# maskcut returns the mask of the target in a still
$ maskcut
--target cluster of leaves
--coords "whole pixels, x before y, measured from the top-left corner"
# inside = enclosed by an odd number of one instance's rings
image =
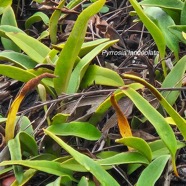
[[[180,116],[172,106],[179,96],[179,92],[168,92],[161,94],[151,85],[141,78],[136,76],[123,74],[120,77],[115,71],[95,65],[91,64],[92,59],[96,57],[102,50],[108,48],[118,40],[100,39],[88,42],[84,42],[89,19],[95,14],[99,12],[105,3],[105,0],[99,0],[94,2],[80,13],[66,42],[61,44],[57,44],[57,28],[58,20],[67,16],[61,11],[65,4],[65,0],[62,0],[55,9],[50,18],[42,12],[37,12],[25,21],[25,28],[29,28],[34,22],[41,21],[48,25],[48,29],[42,32],[40,36],[36,39],[30,36],[17,27],[14,11],[11,6],[12,2],[8,1],[0,4],[1,21],[0,34],[3,46],[6,51],[0,52],[0,59],[12,62],[15,65],[0,64],[0,74],[19,81],[26,82],[11,106],[7,118],[2,118],[6,121],[5,138],[12,160],[0,162],[0,166],[8,166],[0,172],[2,174],[13,170],[16,178],[12,185],[13,186],[26,184],[38,171],[42,171],[57,176],[56,180],[47,185],[71,185],[75,183],[78,185],[95,185],[94,180],[102,185],[111,185],[116,186],[120,184],[108,172],[113,169],[116,165],[128,164],[128,174],[132,173],[140,167],[145,166],[136,184],[145,186],[154,185],[162,173],[168,161],[172,161],[174,173],[178,176],[176,165],[176,154],[179,148],[183,148],[185,144],[177,140],[170,123],[177,126],[185,140],[186,138],[186,122],[184,118]],[[20,104],[27,93],[36,87],[40,94],[41,100],[46,101],[48,92],[54,99],[63,94],[73,94],[94,84],[116,87],[121,87],[116,90],[98,106],[87,122],[74,121],[68,122],[68,116],[59,112],[48,122],[48,126],[43,132],[56,142],[60,147],[66,151],[70,155],[64,155],[53,153],[50,144],[45,146],[45,153],[38,152],[38,145],[33,135],[34,131],[30,124],[29,118],[25,116],[21,117],[16,117]],[[166,1],[158,4],[159,1],[151,1],[145,0],[140,3],[144,6],[157,6],[142,9],[139,3],[134,0],[129,0],[140,19],[144,24],[152,36],[159,50],[161,59],[165,58],[165,49],[167,45],[174,52],[176,60],[174,66],[168,74],[164,61],[162,62],[165,77],[162,83],[162,88],[173,87],[179,88],[183,85],[181,81],[184,75],[186,69],[185,56],[178,60],[178,56],[179,48],[178,43],[180,39],[185,44],[184,31],[184,14],[186,7],[185,2],[178,1],[177,7]],[[86,155],[73,148],[65,142],[65,136],[73,136],[91,141],[98,141],[101,137],[101,133],[96,126],[112,105],[116,111],[119,130],[122,138],[115,141],[128,147],[128,152],[123,152],[107,151],[95,154],[93,158]],[[132,135],[131,128],[126,117],[116,102],[124,97],[128,97],[154,127],[160,139],[149,143],[143,139]],[[170,117],[166,118],[151,105],[138,91],[145,87],[150,90]],[[74,172],[87,173],[92,173],[93,179],[83,176],[79,180],[74,177]],[[21,119],[21,122],[26,130],[20,129],[14,137],[15,125],[17,119]],[[45,37],[49,37],[53,46],[52,50],[40,41]],[[73,0],[65,7],[72,9],[83,1],[78,0]],[[125,85],[123,79],[128,79],[138,82]],[[173,25],[175,21],[182,26]],[[48,65],[53,68],[44,68]],[[181,17],[176,14],[178,10]],[[22,167],[29,167],[26,170]]]

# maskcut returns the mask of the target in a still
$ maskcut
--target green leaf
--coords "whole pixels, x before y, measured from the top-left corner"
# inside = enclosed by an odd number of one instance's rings
[[[137,13],[140,19],[148,30],[152,36],[157,46],[160,53],[160,57],[163,58],[165,55],[165,49],[166,45],[164,37],[160,29],[146,16],[143,10],[140,6],[138,2],[135,0],[129,0],[131,4]]]
[[[182,32],[182,34],[185,40],[186,40],[186,33],[184,32]]]
[[[35,77],[36,77],[36,75],[30,72],[17,67],[12,66],[8,65],[0,64],[0,74],[8,77],[19,81],[26,82]],[[45,86],[45,87],[49,93],[55,97],[54,93],[53,92],[48,85],[47,80],[48,79],[45,79],[40,82]],[[18,74],[20,75],[17,75]]]
[[[74,158],[71,158],[61,163],[61,166],[62,164],[63,168],[66,168],[73,171],[80,172],[88,172],[86,168],[85,170],[85,167],[78,163]]]
[[[37,144],[35,140],[32,136],[25,132],[22,131],[20,132],[16,135],[16,138],[20,138],[19,139],[21,146],[22,152],[25,152],[29,154],[29,156],[34,156],[38,155],[38,148]],[[15,146],[14,148],[16,148]]]
[[[155,140],[157,141],[150,142],[149,145],[152,151],[153,159],[154,159],[162,155],[166,155],[170,154],[165,144],[162,140]],[[177,141],[177,150],[183,148],[185,145],[183,142]]]
[[[34,68],[37,64],[37,63],[26,55],[24,55],[24,54],[11,51],[4,51],[0,52],[0,60],[9,61],[14,63],[19,66],[20,66],[25,69],[30,69]]]
[[[164,36],[167,46],[173,51],[174,51],[176,57],[178,57],[179,47],[179,42],[176,36],[169,31],[168,27],[174,25],[176,25],[175,24],[172,18],[164,11],[161,8],[157,7],[149,7],[144,9],[146,14],[159,28]]]
[[[100,11],[100,13],[105,13],[109,12],[109,7],[105,5],[104,5]]]
[[[10,25],[16,27],[17,27],[17,24],[14,12],[11,6],[9,6],[4,10],[1,20],[1,25]],[[2,43],[4,47],[4,49],[8,50],[12,50],[18,52],[20,52],[20,48],[9,39],[5,38],[1,38]]]
[[[47,128],[47,130],[57,135],[64,136],[75,136],[83,138],[89,140],[98,140],[101,136],[101,134],[99,130],[94,126],[87,122],[72,122],[68,123],[54,124]]]
[[[58,162],[43,160],[15,160],[13,161],[4,161],[0,163],[0,166],[15,165],[20,165],[28,167],[44,172],[54,175],[59,176],[68,176],[72,179],[73,179],[71,175],[71,171],[70,171],[66,169],[62,168],[61,164]]]
[[[14,33],[20,32],[25,34],[25,32],[24,32],[20,29],[16,27],[9,25],[1,25],[0,28],[0,37],[4,37],[9,39],[7,35],[6,36],[6,32],[16,32]]]
[[[8,119],[7,118],[3,118],[1,117],[0,119],[0,123],[4,122]]]
[[[83,176],[80,181],[79,180],[78,186],[89,186],[88,179],[87,178]]]
[[[103,39],[98,39],[91,41],[83,43],[81,49],[79,53],[79,57],[81,57],[87,54],[96,47],[105,42],[109,41],[109,39],[107,38],[101,38]]]
[[[8,143],[9,150],[11,155],[11,160],[21,160],[22,158],[22,154],[24,154],[26,153],[30,155],[28,156],[32,155],[34,156],[38,154],[38,149],[37,145],[35,141],[31,136],[24,132],[21,132],[16,135],[15,139],[10,140]],[[24,176],[22,167],[15,165],[17,166],[12,166],[14,167],[14,171],[16,176],[17,182],[20,183],[23,181]]]
[[[29,135],[33,136],[34,131],[33,128],[33,127],[29,119],[27,118],[29,117],[23,116],[17,116],[17,119],[16,119],[18,127],[19,127],[19,131],[23,131],[27,133]]]
[[[112,86],[117,87],[125,85],[121,77],[115,71],[105,68],[95,65],[90,65],[87,70],[81,83],[81,88],[86,88],[94,84],[101,85]]]
[[[5,8],[11,5],[12,4],[12,0],[0,0],[0,15],[4,12]]]
[[[32,37],[22,33],[11,33],[9,32],[5,34],[17,45],[32,59],[38,63],[42,63],[50,51],[50,49],[46,46],[36,39],[35,39]]]
[[[150,163],[152,159],[152,152],[150,148],[150,147],[146,141],[141,138],[135,137],[126,137],[124,138],[115,140],[117,141],[115,142],[121,143],[125,145],[133,148],[139,152],[146,157],[149,161]]]
[[[118,153],[118,154],[111,157],[110,157],[103,159],[97,160],[97,162],[101,165],[110,165],[114,166],[112,165],[128,164],[134,163],[147,164],[145,165],[149,164],[149,162],[143,155],[138,152],[127,152],[123,153]]]
[[[179,60],[170,72],[166,77],[162,84],[162,88],[181,88],[182,86],[182,80],[184,76],[186,69],[186,55]],[[180,92],[178,91],[166,91],[162,93],[162,94],[170,105],[173,105],[177,99],[180,94]]]
[[[37,40],[41,40],[49,36],[49,32],[46,30],[42,32],[41,31],[39,38],[38,36]]]
[[[127,87],[123,89],[123,93],[131,99],[136,106],[141,112],[151,123],[155,128],[158,134],[162,140],[163,140],[170,152],[174,163],[175,160],[175,156],[177,149],[177,144],[176,139],[171,127],[170,126],[166,121],[162,115],[153,107],[152,107],[148,101],[144,99],[141,95],[131,88]]]
[[[23,178],[21,182],[19,184],[17,180],[16,180],[10,185],[13,186],[22,186],[26,184],[34,175],[36,172],[36,170],[34,169],[30,169],[26,170],[23,174]]]
[[[21,160],[22,158],[21,147],[20,142],[18,136],[17,138],[10,140],[9,139],[8,145],[11,157],[11,160]],[[23,177],[23,170],[21,166],[15,165],[14,164],[13,168],[16,179],[18,182],[19,184],[22,181]]]
[[[140,5],[149,6],[154,6],[162,8],[170,9],[175,10],[181,10],[183,8],[183,4],[185,4],[180,0],[166,0],[162,1],[156,0],[142,0],[144,1],[140,2]]]
[[[45,22],[43,23],[47,25],[49,24],[49,17],[45,14],[42,12],[37,12],[35,13],[30,17],[26,20],[25,24],[25,28],[27,29],[31,27],[31,25],[37,22],[41,21]]]
[[[49,21],[49,32],[51,41],[53,44],[57,43],[57,33],[58,21],[62,13],[60,9],[61,8],[64,6],[65,2],[65,0],[62,0],[57,7],[57,8],[52,14]]]
[[[35,75],[20,68],[12,66],[1,64],[0,65],[0,74],[8,77],[14,79],[24,82],[26,82],[32,78],[36,76]],[[18,74],[20,75],[17,75]]]
[[[140,176],[140,178],[139,178],[137,183],[136,186],[148,186],[152,185],[151,186],[155,185],[155,183],[161,175],[170,157],[169,155],[165,155],[161,156],[157,158],[151,163],[147,166]]]
[[[67,91],[67,93],[74,93],[78,91],[80,84],[81,81],[84,75],[85,74],[89,64],[90,64],[91,60],[99,54],[103,49],[107,48],[117,42],[117,40],[113,40],[115,41],[109,41],[99,45],[96,47],[90,52],[81,59],[75,67],[75,68],[72,73],[69,81],[69,85]]]
[[[93,174],[100,183],[102,185],[106,185],[104,186],[110,185],[115,186],[119,186],[119,185],[114,178],[110,175],[96,162],[87,156],[78,152],[68,145],[62,140],[56,136],[52,133],[47,130],[45,130],[46,135],[47,134],[53,139],[62,147],[69,153],[73,156],[75,160],[86,168],[89,172]]]
[[[124,78],[131,79],[140,83],[147,87],[156,97],[160,102],[163,107],[166,111],[172,118],[175,122],[177,126],[181,132],[184,138],[186,139],[186,123],[185,119],[181,117],[177,111],[172,107],[160,93],[159,91],[150,84],[148,83],[143,79],[136,76],[131,75],[127,74],[124,74],[123,76]]]
[[[52,124],[50,125],[55,125],[65,123],[70,115],[68,114],[59,113],[55,115],[52,119]]]
[[[78,17],[73,28],[69,37],[64,47],[59,56],[59,58],[56,63],[56,66],[54,74],[59,77],[54,79],[54,86],[57,93],[57,94],[61,94],[62,92],[66,92],[66,91],[68,87],[71,74],[75,61],[76,60],[80,50],[83,43],[87,28],[87,25],[89,20],[92,16],[98,12],[105,3],[105,0],[98,0],[90,6],[84,10],[83,11]]]
[[[182,32],[186,32],[186,25],[174,25],[176,26],[172,25],[174,26],[169,26],[168,28],[170,31],[171,32],[182,42],[185,44],[186,44],[186,41],[182,34]]]
[[[17,27],[17,23],[15,15],[13,10],[11,6],[7,6],[4,10],[1,20],[1,25],[10,25],[16,27]]]
[[[180,24],[182,25],[186,25],[186,1],[184,1],[183,9],[181,11]]]

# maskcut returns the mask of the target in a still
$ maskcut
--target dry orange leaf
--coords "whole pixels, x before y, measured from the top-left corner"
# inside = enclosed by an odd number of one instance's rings
[[[36,87],[40,82],[43,78],[55,78],[56,76],[52,74],[48,73],[45,73],[33,78],[26,83],[20,91],[18,95],[11,105],[9,110],[7,119],[6,123],[5,132],[5,139],[6,143],[11,139],[14,137],[15,125],[16,115],[18,111],[20,105],[22,101],[28,92],[29,92],[36,88]]]
[[[130,126],[127,119],[121,110],[118,104],[115,99],[114,94],[112,94],[110,99],[111,103],[114,108],[115,109],[118,121],[118,125],[120,133],[122,137],[128,137],[132,136],[132,134]]]

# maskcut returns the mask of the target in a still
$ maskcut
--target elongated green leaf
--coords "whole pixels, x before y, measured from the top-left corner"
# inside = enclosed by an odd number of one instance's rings
[[[25,132],[21,132],[16,135],[15,139],[10,140],[8,143],[9,149],[11,156],[11,160],[21,160],[22,158],[22,152],[27,153],[30,155],[34,155],[34,156],[38,154],[38,148],[36,143],[34,139],[26,133]],[[23,170],[21,166],[16,166],[18,165],[14,166],[14,170],[16,177],[16,179],[18,183],[25,182],[25,175],[23,174]],[[29,174],[31,173],[33,176],[33,172],[32,170]],[[35,174],[35,171],[34,172]],[[28,174],[27,175],[28,177]]]
[[[25,132],[21,131],[23,132],[21,132],[15,136],[17,137],[15,138],[19,138],[19,143],[20,141],[22,151],[29,153],[30,156],[34,156],[38,155],[38,147],[36,142],[34,138]],[[16,148],[15,146],[14,149]]]
[[[83,1],[84,0],[71,0],[67,5],[66,7],[69,9],[73,8],[74,7]]]
[[[3,0],[0,0],[0,15],[4,12],[5,8],[11,5],[12,4],[12,0],[5,0],[7,1]]]
[[[54,125],[57,124],[55,125],[61,124],[67,122],[67,120],[70,115],[71,114],[65,114],[59,113],[55,115],[52,119],[52,124],[50,125]]]
[[[62,147],[69,153],[73,156],[76,161],[85,167],[88,171],[94,175],[101,184],[105,186],[110,185],[115,186],[119,186],[119,185],[114,178],[107,173],[99,164],[87,156],[78,152],[68,145],[62,140],[56,136],[52,133],[47,130],[45,130],[46,135],[47,134],[53,139]]]
[[[149,160],[150,163],[152,159],[152,152],[150,148],[150,147],[147,142],[144,142],[146,141],[140,138],[134,137],[126,137],[121,139],[116,140],[116,142],[121,143],[122,143],[127,146],[134,148],[136,150],[137,150]]]
[[[31,73],[26,71],[26,70],[21,69],[17,67],[7,65],[1,64],[0,65],[0,74],[11,78],[14,79],[24,82],[26,82],[32,78],[35,77],[34,74]]]
[[[185,44],[186,44],[186,41],[182,34],[182,32],[186,32],[186,25],[172,25],[174,26],[169,26],[168,28],[170,31],[171,32],[182,42]]]
[[[129,0],[131,4],[137,13],[139,17],[152,36],[157,46],[160,53],[160,57],[163,58],[165,54],[165,47],[166,45],[165,40],[162,34],[162,33],[158,27],[147,17],[137,1],[135,0]]]
[[[64,123],[51,125],[51,126],[47,128],[47,130],[57,135],[64,136],[75,136],[83,138],[89,140],[98,140],[101,136],[101,134],[99,130],[94,126],[87,122],[72,122],[70,123]]]
[[[176,36],[169,31],[168,27],[174,25],[176,25],[175,24],[172,18],[164,11],[161,8],[157,7],[149,7],[144,9],[146,14],[159,28],[164,36],[167,46],[173,51],[174,51],[176,57],[178,57],[179,47],[179,42]]]
[[[25,34],[19,33],[10,33],[10,32],[5,34],[17,45],[32,59],[38,63],[42,63],[47,55],[50,51],[50,49],[46,46],[40,42],[36,39]]]
[[[0,74],[8,77],[14,79],[24,82],[26,82],[35,77],[36,77],[36,75],[28,71],[21,69],[17,67],[1,64],[0,65]],[[50,88],[50,87],[46,86],[48,85],[47,80],[46,78],[46,80],[42,80],[41,82],[46,88],[49,93],[55,97],[54,93],[53,92]]]
[[[42,21],[44,22],[44,24],[48,25],[49,21],[49,17],[45,14],[42,12],[37,12],[35,13],[30,17],[26,20],[25,24],[25,28],[27,29],[30,28],[31,25],[37,22]]]
[[[96,47],[101,44],[110,40],[107,38],[102,38],[104,39],[99,39],[83,43],[81,49],[79,53],[79,57],[81,57],[87,54]]]
[[[90,65],[87,70],[86,74],[85,74],[83,79],[81,83],[81,88],[86,88],[91,85],[96,84],[101,85],[112,86],[117,87],[125,85],[121,77],[115,71],[105,68],[95,65]]]
[[[22,131],[31,136],[33,136],[34,130],[30,120],[29,121],[28,117],[24,116],[19,116],[16,118],[17,124],[17,125],[19,128],[19,132],[21,132]]]
[[[62,8],[64,6],[65,2],[65,0],[62,0],[57,7],[58,9],[55,10],[50,18],[49,25],[49,32],[51,41],[54,45],[57,41],[57,31],[58,21],[62,12],[61,12],[60,8]]]
[[[48,184],[45,186],[60,186],[61,184],[61,179],[63,178],[59,177],[55,180],[55,181]]]
[[[15,64],[20,66],[25,69],[30,69],[34,68],[37,64],[37,63],[26,55],[23,55],[25,54],[9,51],[4,51],[0,52],[0,60],[9,61],[15,63]]]
[[[175,156],[177,149],[177,144],[175,136],[169,124],[168,124],[164,118],[156,109],[152,107],[148,101],[144,99],[141,95],[131,88],[127,88],[123,89],[124,94],[130,98],[136,106],[142,113],[151,123],[155,128],[157,132],[160,137],[164,142],[169,150],[172,156],[173,161],[175,161]]]
[[[80,181],[79,180],[78,186],[89,186],[88,179],[87,178],[83,176]]]
[[[10,25],[16,27],[17,27],[17,24],[14,12],[11,6],[7,6],[4,10],[1,20],[1,25]]]
[[[69,81],[69,85],[67,91],[67,93],[73,93],[77,92],[78,89],[80,85],[80,83],[84,75],[85,74],[89,64],[90,64],[91,60],[99,54],[103,49],[107,48],[117,42],[117,40],[113,41],[109,41],[99,45],[86,55],[79,61],[72,73]]]
[[[170,157],[169,155],[165,155],[161,156],[156,159],[146,167],[146,168],[142,173],[140,176],[140,177],[136,185],[137,186],[148,186],[152,185],[151,186],[155,185],[155,183],[161,175],[164,169],[166,164]]]
[[[9,39],[7,35],[6,36],[6,32],[13,32],[18,33],[16,32],[24,33],[26,32],[24,32],[20,29],[14,26],[8,25],[1,25],[0,28],[0,37],[4,37]]]
[[[21,160],[22,158],[21,147],[20,142],[18,136],[17,138],[10,140],[9,139],[8,145],[11,157],[11,160]],[[15,165],[13,167],[15,176],[19,184],[22,180],[23,178],[23,170],[21,166]]]
[[[182,25],[186,25],[186,2],[184,2],[183,8],[181,12],[180,23]]]
[[[140,6],[138,2],[135,0],[129,0],[131,4],[137,13],[140,19],[143,23],[152,36],[158,48],[158,50],[160,54],[160,58],[162,58],[163,59],[165,55],[165,51],[166,45],[165,39],[161,31],[146,15],[143,10]],[[165,77],[167,74],[165,66],[165,61],[162,61],[162,66],[164,74]]]
[[[21,182],[19,184],[17,180],[16,180],[10,185],[13,186],[23,186],[33,177],[36,172],[36,170],[34,169],[30,169],[26,170],[23,174],[23,178]]]
[[[162,1],[156,0],[142,0],[144,1],[140,2],[141,5],[150,6],[154,6],[163,8],[177,10],[181,10],[183,8],[183,4],[185,4],[180,0],[166,0]]]
[[[1,25],[10,25],[16,27],[17,27],[17,24],[14,12],[11,6],[9,6],[4,10],[1,20]],[[9,50],[11,50],[15,51],[20,52],[20,48],[14,43],[10,40],[6,38],[1,38],[2,43],[4,47],[4,49]]]
[[[66,169],[62,168],[61,164],[58,162],[43,160],[17,160],[13,161],[5,161],[0,163],[0,166],[15,165],[20,165],[28,167],[41,171],[54,175],[61,176],[68,176],[72,178],[70,179],[74,179],[71,177],[71,171],[70,171]]]
[[[42,32],[41,32],[39,37],[36,39],[41,40],[49,36],[49,32],[46,30]]]
[[[87,28],[88,21],[92,16],[98,12],[105,3],[105,0],[98,0],[90,6],[84,10],[83,11],[78,17],[73,28],[71,33],[64,47],[64,48],[60,54],[59,59],[58,59],[56,64],[55,73],[58,77],[59,78],[54,79],[54,86],[57,93],[57,94],[61,94],[62,92],[66,92],[69,82],[72,70],[74,66],[75,60],[76,60],[80,50],[83,43]]]
[[[182,34],[185,40],[186,40],[186,33],[184,32],[182,32]]]
[[[82,172],[88,172],[88,170],[82,165],[77,162],[74,158],[71,158],[61,163],[61,166],[62,164],[63,168],[66,168],[73,171]]]
[[[124,76],[123,74],[124,78],[125,78],[134,80],[141,83],[142,84],[148,88],[157,98],[160,102],[163,107],[172,118],[175,122],[177,126],[181,132],[184,138],[186,139],[186,123],[185,119],[181,117],[177,111],[173,108],[159,92],[159,91],[150,84],[148,83],[144,80],[143,79],[136,76],[130,75],[125,74]]]
[[[0,123],[4,122],[8,119],[7,118],[3,118],[1,117],[0,119]]]
[[[155,140],[157,141],[150,142],[149,145],[152,151],[153,159],[154,159],[162,155],[166,155],[170,154],[168,151],[168,150],[165,144],[162,140]],[[177,150],[183,148],[185,145],[183,142],[177,141]]]
[[[171,88],[169,87],[180,88],[182,85],[182,80],[184,76],[186,69],[186,55],[179,60],[170,72],[166,77],[162,84],[162,88]],[[179,91],[166,91],[162,93],[162,94],[170,105],[173,105],[177,99],[180,93]]]
[[[126,152],[124,153],[120,153],[114,156],[107,158],[98,160],[97,162],[101,165],[116,165],[125,164],[136,163],[145,164],[149,164],[149,161],[142,155],[138,152]]]

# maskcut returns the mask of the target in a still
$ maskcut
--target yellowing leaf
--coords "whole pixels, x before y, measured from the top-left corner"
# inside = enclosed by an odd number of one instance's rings
[[[182,35],[186,41],[186,33],[184,32],[182,32]]]
[[[21,103],[23,99],[27,93],[35,88],[43,78],[52,78],[56,77],[55,75],[48,73],[43,73],[45,74],[41,74],[41,75],[31,79],[26,83],[19,93],[17,97],[13,102],[10,108],[7,119],[6,123],[5,132],[5,141],[7,142],[14,137],[15,125],[15,121],[17,112]]]
[[[122,137],[128,137],[132,136],[132,132],[131,131],[130,126],[127,119],[119,107],[115,99],[114,94],[112,94],[110,100],[116,112],[118,121],[118,125],[120,133]]]

